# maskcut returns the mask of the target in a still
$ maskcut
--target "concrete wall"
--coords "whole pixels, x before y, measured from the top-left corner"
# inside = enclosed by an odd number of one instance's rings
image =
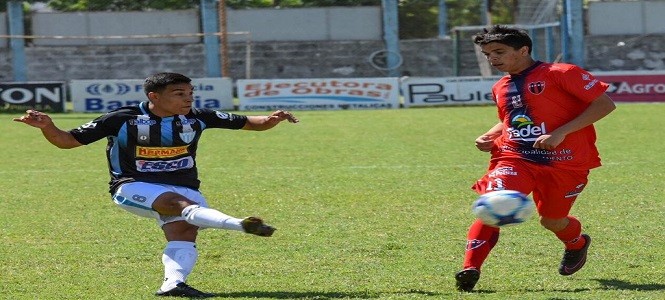
[[[71,36],[75,37],[98,36],[125,36],[146,35],[151,36],[173,34],[195,34],[201,32],[198,13],[193,10],[183,10],[179,11],[137,12],[98,12],[50,13],[32,13],[32,31],[34,35],[43,36]],[[160,38],[115,38],[97,39],[63,38],[57,39],[49,38],[32,40],[35,45],[128,45],[152,44],[197,43],[201,41],[200,37],[188,37]]]
[[[92,46],[75,47],[69,46],[35,46],[26,48],[26,54],[29,64],[27,74],[30,81],[85,79],[130,79],[143,78],[152,73],[163,71],[171,71],[183,73],[193,77],[206,77],[203,44],[191,44],[181,45],[171,44],[167,45],[148,45]],[[265,79],[290,78],[325,78],[386,77],[387,72],[372,67],[368,60],[371,53],[385,48],[382,41],[320,41],[316,42],[265,42],[253,43],[250,78]],[[586,36],[586,68],[592,71],[631,70],[665,70],[665,34],[641,36]],[[452,41],[444,39],[404,40],[400,44],[404,60],[401,71],[413,76],[453,76],[453,65],[454,61]],[[229,67],[233,79],[246,79],[245,43],[231,43],[229,50],[230,54]],[[480,72],[473,49],[469,47],[461,51],[461,76],[478,76]],[[13,77],[9,49],[3,47],[0,51],[0,81],[11,81]]]
[[[46,38],[33,40],[35,45],[134,45],[157,44],[184,44],[201,42],[201,38],[195,35],[201,32],[201,22],[198,10],[183,10],[179,11],[115,12],[33,13],[31,27],[33,34],[40,36],[58,36],[62,38]],[[228,10],[227,15],[227,31],[231,33],[236,32],[249,32],[251,36],[229,34],[230,41],[293,41],[326,40],[382,40],[382,17],[380,7],[329,7],[324,8]],[[152,38],[117,38],[138,35],[159,36],[168,34],[181,35],[194,35],[187,37],[180,36],[171,38],[158,37]],[[103,39],[99,38],[91,39],[79,38],[88,36],[98,37],[115,36],[116,38]]]
[[[593,70],[611,71],[618,70],[665,70],[665,33],[661,34],[637,35],[586,36],[587,58],[586,64]]]
[[[605,2],[590,2],[588,10],[588,30],[590,35],[615,35],[624,34],[629,35],[652,34],[665,33],[665,1],[639,1]]]
[[[380,40],[382,36],[382,15],[380,7],[329,7],[325,8],[270,9],[258,9],[230,10],[226,13],[228,18],[227,25],[230,32],[251,32],[251,41],[298,41],[321,40]]]

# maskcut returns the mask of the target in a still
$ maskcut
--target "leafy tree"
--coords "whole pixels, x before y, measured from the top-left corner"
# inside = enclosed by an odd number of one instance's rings
[[[238,9],[239,8],[273,7],[317,7],[340,6],[377,6],[381,5],[381,0],[227,0],[226,4],[230,7]]]
[[[431,0],[415,1],[400,1],[398,9],[399,33],[400,38],[407,39],[436,37],[438,34],[438,0]]]
[[[303,6],[312,7],[318,7],[339,6],[381,6],[381,0],[302,0]]]
[[[133,11],[156,10],[172,10],[187,9],[197,7],[200,2],[199,0],[52,0],[47,3],[52,8],[59,11]]]
[[[227,6],[235,9],[250,8],[264,8],[278,6],[273,2],[281,2],[281,1],[265,0],[227,0],[226,3]],[[300,2],[301,1],[295,0],[293,1],[284,1],[282,2]]]
[[[438,36],[438,28],[439,0],[404,0],[399,2],[399,24],[400,38],[404,39],[423,38],[432,38]],[[457,26],[478,25],[483,23],[481,19],[481,0],[470,1],[446,0],[446,4],[448,21],[447,27],[450,28]],[[493,23],[511,24],[514,19],[513,12],[517,11],[518,0],[508,0],[494,1],[490,0],[488,4]]]
[[[493,0],[489,0],[489,5],[492,18],[492,23],[497,24],[510,24],[515,22],[519,6],[519,0],[498,0],[500,1]]]
[[[0,0],[0,12],[6,12],[7,8],[7,3],[11,0]],[[31,3],[36,2],[40,2],[37,0],[29,0],[25,1],[21,1],[24,5],[24,10],[26,10],[26,6],[28,6],[30,2]]]

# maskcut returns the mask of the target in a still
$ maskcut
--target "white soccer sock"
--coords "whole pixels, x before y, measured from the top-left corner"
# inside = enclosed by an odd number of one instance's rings
[[[184,217],[188,223],[204,228],[215,228],[231,230],[244,231],[241,224],[242,219],[234,218],[214,209],[207,208],[196,205],[190,205],[183,209],[182,213],[182,217]]]
[[[179,282],[186,282],[187,277],[192,271],[197,260],[198,254],[195,243],[183,241],[171,241],[167,243],[162,256],[162,261],[164,265],[164,280],[160,290],[163,291],[167,291],[174,288]]]

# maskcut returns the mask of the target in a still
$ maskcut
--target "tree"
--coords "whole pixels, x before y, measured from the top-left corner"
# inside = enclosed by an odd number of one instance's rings
[[[399,32],[399,37],[402,39],[429,38],[436,37],[438,34],[438,0],[433,0],[415,1],[400,1],[398,10]]]
[[[11,0],[0,0],[0,12],[6,12],[7,8],[7,3]],[[28,0],[24,1],[19,1],[22,2],[24,5],[24,11],[26,7],[28,5],[25,5],[31,3],[35,2],[39,2],[40,1],[32,0]]]
[[[134,11],[157,10],[172,10],[189,9],[197,7],[200,1],[198,0],[110,0],[51,0],[47,4],[54,9],[60,11]]]

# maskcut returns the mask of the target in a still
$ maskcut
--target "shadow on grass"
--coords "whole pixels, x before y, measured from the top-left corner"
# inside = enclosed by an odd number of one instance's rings
[[[271,292],[263,291],[249,291],[246,292],[214,293],[213,298],[259,298],[282,299],[316,299],[320,300],[339,299],[369,299],[378,298],[383,296],[387,293],[375,292],[297,292],[275,291]],[[437,293],[415,290],[410,290],[403,292],[392,292],[389,294],[397,294],[401,295],[410,294],[414,294],[437,297],[441,295]]]
[[[539,293],[540,292],[548,292],[567,293],[574,293],[587,292],[592,290],[588,288],[576,288],[574,289],[526,289],[527,292]],[[551,300],[558,299],[556,298],[552,298]]]
[[[477,289],[470,292],[458,292],[462,295],[467,294],[493,294],[497,292],[494,290],[481,289]]]
[[[613,279],[593,279],[603,285],[605,289],[631,290],[634,291],[652,291],[665,290],[665,284],[655,284],[657,283],[649,284],[633,284],[629,282],[621,280]]]

